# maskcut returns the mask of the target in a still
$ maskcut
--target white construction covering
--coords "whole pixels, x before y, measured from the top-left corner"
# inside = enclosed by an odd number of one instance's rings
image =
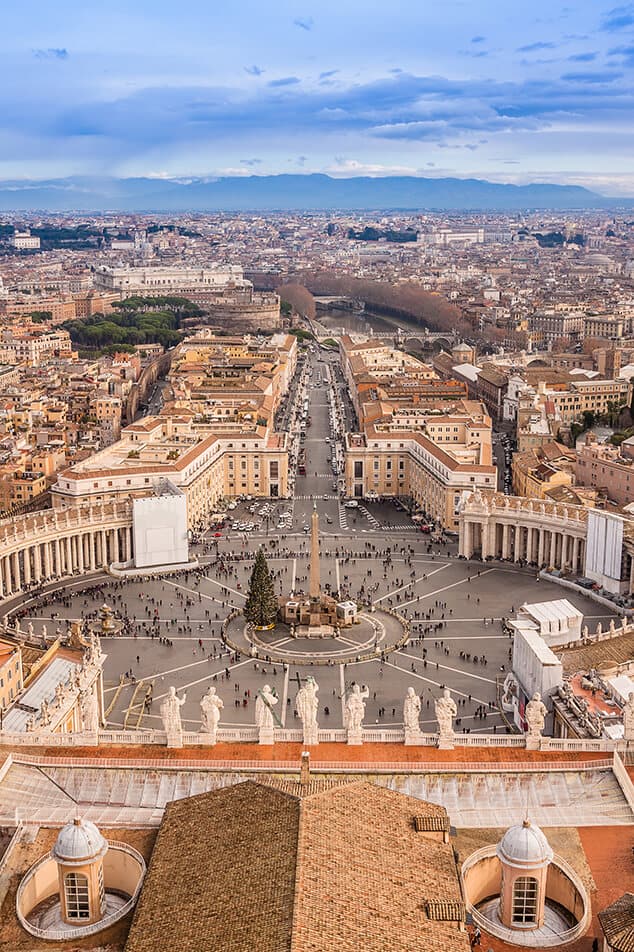
[[[607,679],[607,682],[610,687],[611,692],[614,698],[623,706],[628,699],[630,693],[634,692],[634,679],[627,674],[621,674]]]
[[[540,693],[545,702],[563,681],[562,664],[537,631],[533,629],[527,629],[517,628],[515,635],[513,649],[513,672],[527,701],[536,692]]]
[[[585,576],[600,584],[607,591],[618,593],[624,590],[625,582],[621,580],[622,568],[623,538],[624,520],[618,515],[590,509],[588,513],[585,565]]]
[[[133,499],[134,564],[136,568],[179,565],[187,564],[189,559],[188,546],[187,503],[185,495],[169,484],[163,483],[158,494],[150,497]]]
[[[548,645],[557,645],[579,640],[581,636],[582,613],[577,609],[566,599],[558,599],[541,603],[525,604],[521,606],[516,619],[509,622],[510,626],[516,629],[533,627],[542,637]]]

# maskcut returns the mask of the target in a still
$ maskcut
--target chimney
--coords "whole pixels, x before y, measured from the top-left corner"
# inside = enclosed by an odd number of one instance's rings
[[[301,753],[300,774],[300,784],[303,786],[307,786],[310,781],[310,754],[307,750]]]

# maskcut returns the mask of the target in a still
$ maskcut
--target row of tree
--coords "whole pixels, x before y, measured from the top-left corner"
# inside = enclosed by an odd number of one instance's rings
[[[202,315],[201,309],[187,299],[174,296],[155,296],[147,297],[135,296],[115,304],[117,310],[107,315],[96,314],[81,320],[68,321],[63,326],[70,333],[71,339],[77,346],[89,351],[105,353],[118,349],[130,350],[137,346],[152,343],[160,343],[166,348],[176,345],[185,336],[180,324],[185,318]]]

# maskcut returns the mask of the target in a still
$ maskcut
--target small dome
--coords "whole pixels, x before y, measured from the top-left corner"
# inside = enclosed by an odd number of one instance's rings
[[[52,849],[51,854],[56,861],[63,863],[78,864],[92,861],[103,856],[107,852],[108,846],[107,842],[94,823],[77,817],[73,822],[69,822],[62,828]]]
[[[553,858],[553,852],[544,834],[538,826],[531,824],[529,820],[525,820],[522,824],[515,825],[507,830],[497,847],[497,855],[502,862],[515,867],[539,867],[549,864]]]

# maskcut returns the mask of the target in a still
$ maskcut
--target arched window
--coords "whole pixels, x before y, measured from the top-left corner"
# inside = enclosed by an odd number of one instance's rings
[[[89,905],[89,897],[88,880],[85,875],[76,873],[67,873],[64,879],[64,883],[66,904],[66,911],[68,919],[88,919],[90,914]]]
[[[513,895],[512,920],[514,924],[520,926],[535,925],[537,917],[538,881],[532,877],[518,877],[513,884]]]

